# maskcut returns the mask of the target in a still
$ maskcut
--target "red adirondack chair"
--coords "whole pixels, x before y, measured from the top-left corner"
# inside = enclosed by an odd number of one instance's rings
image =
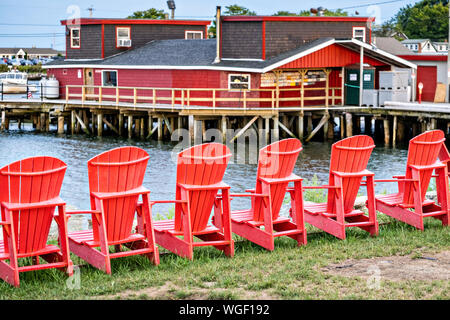
[[[229,186],[222,181],[231,153],[229,149],[224,145],[216,143],[209,143],[192,147],[179,153],[177,161],[177,172],[176,195],[175,200],[152,201],[152,205],[163,203],[175,203],[175,215],[174,219],[155,221],[154,226],[156,242],[161,246],[176,254],[189,259],[193,260],[193,248],[201,246],[213,246],[218,249],[224,251],[225,255],[232,257],[234,253],[234,243],[232,239],[229,203]],[[209,223],[214,206],[214,219],[219,222],[218,227]],[[194,242],[194,237],[204,241]],[[217,194],[220,189],[222,194]]]
[[[346,228],[353,227],[358,227],[368,232],[372,235],[378,235],[378,223],[375,209],[374,192],[374,174],[366,169],[371,153],[375,146],[372,138],[364,135],[360,135],[344,139],[332,145],[330,165],[329,184],[324,186],[304,186],[303,189],[328,189],[327,203],[319,203],[305,202],[304,206],[306,222],[341,239],[345,239],[346,235]],[[368,216],[363,211],[354,209],[355,202],[360,186],[367,186],[367,200]],[[366,176],[366,180],[361,180]]]
[[[34,157],[15,162],[0,169],[0,203],[3,232],[3,239],[0,243],[0,277],[7,282],[17,287],[19,286],[19,273],[22,272],[54,268],[65,270],[70,277],[73,273],[73,265],[70,259],[67,235],[67,222],[65,210],[65,202],[59,198],[60,191],[67,166],[61,160],[50,157]],[[51,223],[54,218],[57,223],[59,234],[59,246],[47,244]],[[32,257],[32,265],[24,266],[18,266],[18,259]],[[39,257],[41,257],[48,263],[40,264]],[[58,214],[54,214],[57,206]]]
[[[406,170],[405,175],[399,176],[394,176],[392,180],[376,180],[376,182],[394,182],[398,183],[398,192],[394,194],[376,196],[376,209],[381,212],[415,227],[420,230],[424,230],[423,218],[428,217],[433,217],[442,221],[443,225],[448,225],[450,216],[449,209],[449,197],[448,174],[447,163],[439,161],[438,157],[445,147],[444,142],[445,141],[444,134],[441,130],[433,130],[421,134],[410,140],[408,154]],[[438,200],[438,204],[431,200],[426,200],[426,193],[432,177],[436,177],[436,183]],[[433,176],[433,171],[437,174]]]
[[[150,259],[154,265],[159,265],[159,253],[154,241],[154,235],[152,227],[150,200],[150,191],[143,187],[143,181],[149,156],[144,150],[136,147],[121,147],[100,154],[88,161],[88,170],[91,206],[92,210],[82,211],[70,211],[69,214],[92,214],[92,230],[69,233],[69,241],[70,251],[97,268],[111,274],[111,259],[135,255],[143,255]],[[137,213],[137,222],[136,233],[133,233],[133,222]],[[115,246],[115,252],[111,253],[108,246]],[[127,247],[131,250],[123,250],[122,245]],[[138,198],[142,197],[141,203]]]
[[[275,237],[287,236],[297,241],[299,245],[307,243],[306,231],[304,226],[303,215],[302,179],[292,172],[302,147],[301,142],[296,139],[285,139],[262,148],[259,153],[259,158],[255,189],[247,190],[248,194],[232,194],[231,197],[251,197],[251,209],[231,212],[232,231],[237,234],[269,250],[274,250],[274,241]],[[290,217],[283,217],[279,215],[286,193],[290,191],[292,222]],[[294,182],[294,188],[288,188],[290,182]]]

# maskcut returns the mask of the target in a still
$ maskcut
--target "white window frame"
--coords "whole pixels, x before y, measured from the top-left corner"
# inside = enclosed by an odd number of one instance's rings
[[[116,30],[116,46],[119,46],[119,40],[131,40],[131,28],[129,27],[117,27]],[[124,29],[127,30],[128,36],[126,37],[119,37],[119,31],[120,29]]]
[[[104,87],[113,87],[113,88],[118,86],[118,71],[116,70],[102,70],[101,75],[101,86]],[[105,72],[115,72],[116,74],[116,85],[114,86],[109,86],[104,84],[104,78]]]
[[[185,40],[195,40],[193,39],[188,39],[188,37],[187,37],[189,33],[196,34],[200,34],[201,36],[200,40],[201,39],[203,39],[204,38],[203,31],[190,30],[186,30],[185,33]]]
[[[356,36],[355,35],[356,31],[363,31],[363,38],[362,42],[366,42],[366,27],[353,27],[352,38],[353,38],[358,40]]]
[[[231,91],[240,91],[244,90],[249,91],[251,90],[251,74],[229,74],[228,77],[228,89]],[[231,88],[231,83],[232,85],[231,79],[233,76],[248,77],[248,89],[241,89]]]
[[[70,28],[70,48],[77,49],[79,49],[81,46],[81,28],[77,27],[75,28]],[[79,42],[78,46],[74,46],[73,44],[73,40],[78,38]],[[75,30],[78,30],[78,37],[74,37],[73,35],[73,31]]]

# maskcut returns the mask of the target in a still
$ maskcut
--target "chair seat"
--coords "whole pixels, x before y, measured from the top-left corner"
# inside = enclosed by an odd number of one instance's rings
[[[184,231],[176,231],[175,228],[175,220],[173,219],[167,219],[169,220],[164,220],[154,221],[153,223],[153,227],[156,233],[157,232],[166,232],[176,236],[185,234],[182,232]],[[207,234],[219,231],[221,230],[212,225],[208,225],[204,230],[192,232],[193,235],[196,235]]]
[[[253,218],[253,212],[250,210],[243,210],[239,211],[235,211],[231,212],[231,220],[236,223],[245,223],[249,224],[253,226],[259,226],[264,225],[264,222],[258,221],[254,221]],[[278,218],[273,221],[273,224],[277,224],[287,222],[291,220],[289,217],[283,217],[279,216]]]
[[[387,205],[392,206],[400,206],[403,208],[413,208],[414,206],[413,204],[409,205],[405,205],[403,202],[403,194],[401,193],[395,193],[397,194],[380,195],[375,197],[376,201],[379,201]],[[434,201],[426,199],[425,199],[422,204],[424,206],[431,205],[429,204],[434,204]]]
[[[84,230],[86,231],[81,231],[73,232],[68,235],[69,239],[78,244],[90,246],[88,247],[99,247],[100,245],[100,241],[94,241],[93,231],[91,230]],[[126,238],[119,241],[115,241],[107,243],[110,245],[114,245],[124,243],[133,242],[146,239],[145,238],[145,236],[140,234],[131,234],[130,236]]]
[[[38,251],[33,252],[29,253],[20,253],[18,254],[18,258],[37,256],[48,254],[61,251],[59,247],[55,245],[47,245],[46,247]],[[1,240],[0,243],[0,260],[4,260],[9,259],[9,254],[5,252],[5,244],[3,240]]]
[[[326,212],[327,208],[327,203],[318,203],[310,202],[306,201],[304,204],[304,211],[309,214],[312,215],[320,215],[318,214],[328,217],[337,217],[336,213],[330,212]],[[345,217],[360,216],[358,215],[364,214],[364,212],[356,209],[349,212],[345,213]]]

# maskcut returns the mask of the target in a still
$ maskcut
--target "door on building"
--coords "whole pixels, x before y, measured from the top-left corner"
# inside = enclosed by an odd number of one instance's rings
[[[93,69],[89,68],[85,68],[87,69],[84,69],[84,85],[89,87],[86,87],[85,92],[88,95],[93,95],[94,93],[94,87],[93,89],[94,83],[94,76]],[[88,99],[93,99],[93,97],[89,97],[89,96],[85,98]]]
[[[437,83],[437,66],[418,66],[417,73],[417,85],[422,82],[423,84],[422,101],[428,101],[433,102],[435,98],[435,95]],[[416,95],[416,99],[419,100],[419,90],[417,86],[416,90],[417,94]]]
[[[360,75],[360,70],[358,65],[354,67],[348,68],[345,71],[345,101],[346,105],[359,105],[359,97]],[[371,68],[364,68],[363,73],[363,89],[375,89],[375,69]]]

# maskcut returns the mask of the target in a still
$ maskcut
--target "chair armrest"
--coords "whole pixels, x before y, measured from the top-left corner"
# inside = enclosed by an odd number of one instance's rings
[[[257,191],[254,189],[246,189],[245,192],[251,193],[255,193]]]
[[[368,176],[372,176],[376,175],[372,172],[368,170],[364,170],[359,172],[350,173],[334,171],[333,170],[333,174],[340,177],[361,177]]]
[[[150,201],[150,206],[153,206],[155,204],[161,204],[176,203],[174,204],[179,203],[187,203],[187,200],[161,200],[159,201]],[[137,204],[140,205],[142,205],[142,203]]]
[[[143,188],[142,186],[135,189],[130,190],[122,192],[92,192],[91,195],[98,199],[103,200],[114,198],[126,197],[150,193],[150,191],[144,187]]]
[[[270,195],[266,194],[259,194],[253,193],[251,194],[230,194],[230,197],[267,197]]]
[[[338,186],[332,186],[328,185],[324,185],[322,186],[304,186],[301,188],[306,189],[339,189],[342,187]]]

